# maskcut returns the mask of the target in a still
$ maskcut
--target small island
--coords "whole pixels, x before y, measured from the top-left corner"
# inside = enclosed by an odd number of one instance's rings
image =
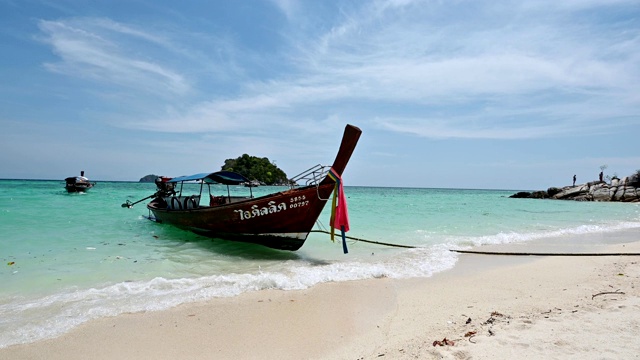
[[[232,171],[238,173],[251,180],[250,186],[265,185],[287,185],[289,181],[286,173],[276,166],[274,162],[265,157],[261,158],[244,154],[236,159],[226,159],[220,169],[224,171]],[[151,174],[141,178],[138,182],[153,182],[160,176]]]
[[[254,184],[257,183],[261,185],[284,185],[288,184],[288,178],[285,172],[278,168],[275,164],[266,157],[262,158],[246,154],[243,155],[235,159],[226,159],[224,164],[220,169],[224,171],[232,171],[238,173],[251,180]]]
[[[583,184],[561,187],[552,187],[546,190],[530,192],[519,192],[510,196],[512,198],[556,199],[561,200],[588,201],[599,201],[604,202],[608,201],[619,202],[640,202],[640,169],[636,173],[621,179],[614,175],[608,182],[603,179]]]
[[[151,174],[143,177],[138,181],[140,182],[153,182],[160,176]]]

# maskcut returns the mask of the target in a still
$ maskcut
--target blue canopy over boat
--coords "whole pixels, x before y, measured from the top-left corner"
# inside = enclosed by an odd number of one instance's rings
[[[236,185],[244,183],[250,181],[240,174],[234,172],[228,171],[218,171],[220,172],[208,173],[202,173],[186,176],[182,176],[173,178],[167,182],[176,183],[186,181],[194,181],[201,180],[206,183],[219,183],[227,185]]]

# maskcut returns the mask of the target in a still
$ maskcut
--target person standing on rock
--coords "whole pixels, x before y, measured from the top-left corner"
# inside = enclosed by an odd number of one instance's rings
[[[576,176],[574,173],[573,180],[573,186],[575,186],[576,180]]]
[[[601,171],[599,175],[599,181],[602,182],[603,182],[603,172]]]

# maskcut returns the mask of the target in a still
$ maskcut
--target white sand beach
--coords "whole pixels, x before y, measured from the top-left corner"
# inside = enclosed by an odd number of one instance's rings
[[[454,269],[429,278],[404,280],[380,279],[325,284],[301,291],[259,291],[232,298],[221,298],[202,303],[184,305],[167,311],[128,314],[87,323],[58,338],[0,349],[1,359],[351,359],[640,359],[640,342],[637,338],[640,328],[640,256],[561,257],[505,256],[463,254]],[[575,247],[583,252],[640,253],[640,234],[634,230],[600,235],[606,237],[616,237],[617,241],[607,245]],[[558,252],[558,248],[545,244],[492,246],[489,250]]]

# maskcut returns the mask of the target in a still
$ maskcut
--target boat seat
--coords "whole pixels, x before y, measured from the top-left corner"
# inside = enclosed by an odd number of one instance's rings
[[[192,195],[194,196],[184,197],[183,202],[183,209],[195,209],[199,207],[200,196]]]
[[[210,195],[210,206],[213,206],[222,205],[226,203],[226,197],[222,196],[216,196]]]
[[[180,201],[179,197],[173,196],[169,198],[167,198],[167,209],[172,210],[180,210],[182,209],[182,205]]]

